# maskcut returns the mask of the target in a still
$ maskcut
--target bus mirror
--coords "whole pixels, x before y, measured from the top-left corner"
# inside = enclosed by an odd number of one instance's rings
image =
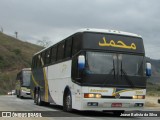
[[[79,55],[78,58],[78,68],[79,70],[83,70],[85,66],[85,56],[83,55]]]
[[[151,76],[151,63],[146,63],[146,76],[149,76],[147,77]]]

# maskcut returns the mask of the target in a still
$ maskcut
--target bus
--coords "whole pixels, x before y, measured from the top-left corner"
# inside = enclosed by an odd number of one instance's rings
[[[24,68],[17,74],[16,81],[16,93],[17,97],[24,98],[31,98],[30,88],[30,84],[31,72],[31,68]]]
[[[61,41],[42,50],[34,54],[32,61],[31,89],[31,95],[37,105],[42,105],[52,103],[62,106],[64,111],[70,112],[74,109],[82,111],[113,111],[114,114],[119,114],[127,110],[138,110],[143,109],[145,101],[146,89],[146,82],[147,78],[151,75],[151,64],[146,62],[144,47],[142,37],[139,35],[131,33],[113,30],[93,29],[82,29]]]

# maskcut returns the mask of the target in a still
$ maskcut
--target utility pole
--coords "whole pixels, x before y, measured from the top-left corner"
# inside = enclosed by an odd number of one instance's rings
[[[15,32],[16,38],[18,38],[18,32]]]

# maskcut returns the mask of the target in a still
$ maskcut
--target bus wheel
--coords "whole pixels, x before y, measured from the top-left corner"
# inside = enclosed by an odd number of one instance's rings
[[[38,99],[38,93],[36,91],[34,94],[34,102],[37,106],[38,105],[38,101],[37,103]]]
[[[64,100],[63,109],[63,110],[67,112],[71,112],[72,110],[72,100],[70,92],[68,92],[65,96]]]
[[[43,101],[41,101],[41,95],[39,90],[38,94],[37,103],[37,105],[42,106],[43,105]]]
[[[21,96],[21,92],[20,90],[19,96],[22,100],[23,98],[23,96]]]

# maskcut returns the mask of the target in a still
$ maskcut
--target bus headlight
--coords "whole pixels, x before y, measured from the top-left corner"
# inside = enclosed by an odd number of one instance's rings
[[[145,95],[136,95],[131,97],[134,99],[145,99]]]
[[[26,90],[22,89],[22,92],[28,92]]]
[[[84,93],[84,98],[101,98],[101,94],[89,93]]]

